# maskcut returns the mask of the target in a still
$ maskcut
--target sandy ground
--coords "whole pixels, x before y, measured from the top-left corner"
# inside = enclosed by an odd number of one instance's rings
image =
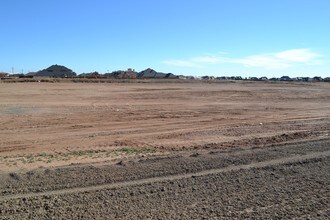
[[[322,138],[328,135],[330,123],[330,83],[295,84],[252,82],[192,83],[157,83],[0,83],[0,172],[30,169],[40,167],[50,167],[75,163],[96,162],[154,154],[165,154],[170,151],[254,145],[264,145],[306,139]]]

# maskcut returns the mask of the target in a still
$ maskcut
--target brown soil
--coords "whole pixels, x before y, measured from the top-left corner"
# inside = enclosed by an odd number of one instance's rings
[[[211,148],[217,148],[252,145],[265,145],[321,138],[328,136],[330,124],[330,83],[296,84],[252,82],[220,83],[181,83],[175,82],[159,83],[109,83],[105,84],[85,83],[0,83],[0,172],[6,171],[63,165],[72,163],[99,162],[123,158],[156,154],[166,154],[172,151]]]
[[[274,218],[328,219],[330,212],[329,204],[330,178],[330,139],[302,143],[287,144],[270,147],[236,148],[214,151],[201,151],[186,155],[177,155],[162,157],[153,157],[136,160],[131,160],[113,165],[106,164],[98,165],[71,166],[52,169],[40,169],[28,172],[4,174],[0,175],[0,215],[4,219],[133,219],[155,218],[160,219],[182,219],[257,218],[263,219]]]
[[[309,218],[326,219],[330,214],[329,204],[330,114],[330,83],[219,82],[215,83],[183,81],[132,81],[124,83],[75,83],[62,81],[55,83],[0,83],[0,219],[141,219],[158,218],[162,219],[277,218]]]

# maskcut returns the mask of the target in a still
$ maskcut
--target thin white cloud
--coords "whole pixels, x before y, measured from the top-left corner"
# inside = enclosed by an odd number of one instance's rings
[[[276,59],[275,60],[273,56],[265,55],[253,55],[255,56],[251,56],[241,59],[235,59],[231,61],[234,63],[243,64],[244,66],[251,67],[259,67],[267,69],[282,69],[287,68],[291,66],[289,63]]]
[[[240,63],[246,66],[257,67],[261,67],[267,69],[283,69],[288,68],[295,65],[296,64],[302,63],[307,64],[311,64],[315,62],[320,55],[314,52],[309,49],[293,49],[291,50],[287,50],[276,53],[264,54],[249,56],[245,58],[241,59],[240,59],[238,63]]]
[[[280,52],[275,54],[275,57],[279,59],[288,61],[293,62],[309,62],[319,57],[320,55],[308,49],[291,49],[293,50],[288,50]]]
[[[306,48],[300,49],[294,49],[282,51],[275,53],[261,54],[253,55],[241,58],[231,58],[223,56],[205,56],[195,57],[188,60],[174,60],[164,61],[163,63],[169,65],[185,67],[202,67],[201,64],[211,64],[230,63],[239,64],[243,65],[247,67],[257,67],[267,69],[283,69],[288,68],[297,64],[318,65],[325,63],[319,59],[321,55],[311,50]]]

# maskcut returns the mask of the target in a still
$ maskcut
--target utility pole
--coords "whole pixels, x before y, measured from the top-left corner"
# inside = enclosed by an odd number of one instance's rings
[[[12,67],[12,74],[14,74],[14,67]]]

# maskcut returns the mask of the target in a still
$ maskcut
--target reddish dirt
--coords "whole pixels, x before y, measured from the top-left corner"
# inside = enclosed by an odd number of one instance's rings
[[[0,219],[202,219],[329,219],[330,153],[330,84],[324,83],[217,82],[181,81],[138,81],[127,83],[76,83],[60,81],[56,83],[0,83]]]
[[[222,82],[216,83],[194,82],[184,83],[177,81],[163,83],[160,81],[152,83],[84,83],[61,82],[57,83],[0,83],[0,172],[70,164],[76,163],[99,162],[129,157],[144,156],[151,154],[168,154],[174,151],[243,146],[262,146],[306,140],[327,138],[329,134],[330,120],[330,83],[295,83],[239,82]]]

